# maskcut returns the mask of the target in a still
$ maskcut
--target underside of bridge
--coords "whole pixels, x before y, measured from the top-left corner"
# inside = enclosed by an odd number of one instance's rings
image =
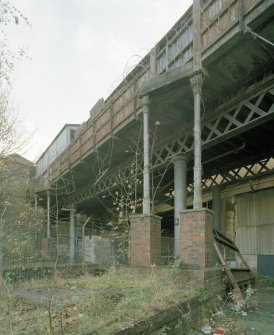
[[[240,33],[219,49],[203,63],[205,73],[202,91],[202,146],[203,179],[207,180],[218,174],[228,175],[230,171],[273,157],[274,146],[272,137],[274,121],[273,113],[274,61],[273,47],[253,38],[249,34]],[[171,193],[173,189],[174,174],[172,160],[178,153],[186,153],[188,158],[188,182],[190,192],[193,176],[193,95],[189,81],[192,71],[192,65],[190,61],[181,69],[164,74],[152,80],[142,89],[142,94],[146,93],[150,99],[150,137],[152,149],[152,160],[154,184],[158,189],[155,202],[160,203],[164,200],[172,204]],[[121,180],[127,177],[141,179],[142,175],[143,126],[141,110],[137,110],[135,119],[118,133],[114,135],[91,155],[86,158],[67,175],[62,178],[56,186],[57,189],[70,188],[71,195],[65,199],[66,205],[70,202],[76,204],[78,210],[91,214],[102,211],[105,206],[112,207],[113,196],[108,197],[108,193],[116,191],[116,183],[112,177],[114,173],[119,181],[119,175]],[[273,28],[273,17],[267,18],[272,11],[265,14],[264,25],[258,29],[255,21],[256,31],[271,40]],[[228,183],[238,182],[244,176],[234,175]],[[130,175],[126,169],[137,172],[138,176]],[[138,186],[137,191],[139,196],[142,197],[142,187]],[[87,184],[96,192],[87,192]],[[215,186],[214,180],[210,186]],[[137,156],[137,168],[135,162]]]
[[[218,187],[220,198],[236,187],[246,187],[253,193],[257,180],[267,180],[267,187],[274,187],[273,171],[274,165],[274,47],[274,5],[272,4],[249,23],[249,28],[255,35],[246,29],[240,30],[223,43],[216,42],[211,53],[206,50],[202,55],[202,70],[203,82],[201,94],[202,188],[203,206],[214,210],[218,228],[229,234],[233,234],[229,227],[222,226],[221,208],[214,208],[214,200],[217,204],[219,199],[214,199],[214,190]],[[142,214],[143,182],[143,107],[138,104],[131,120],[114,133],[92,152],[50,186],[50,202],[55,213],[58,207],[58,217],[65,216],[66,212],[61,209],[74,207],[76,211],[101,220],[102,224],[117,217],[117,203],[122,202],[128,213],[135,214]],[[186,163],[186,172],[187,200],[184,209],[192,208],[193,185],[194,111],[193,93],[190,83],[190,78],[193,74],[193,65],[191,60],[182,66],[155,76],[145,83],[138,92],[139,97],[146,96],[149,100],[150,170],[150,201],[152,213],[162,217],[161,227],[162,233],[173,236],[176,225],[174,214],[174,179],[174,168],[176,157],[183,157]],[[40,194],[40,203],[46,206],[47,198],[43,190]]]

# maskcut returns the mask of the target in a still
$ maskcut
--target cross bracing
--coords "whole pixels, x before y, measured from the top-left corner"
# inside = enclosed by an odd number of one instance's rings
[[[238,181],[251,180],[259,176],[265,176],[270,174],[274,172],[274,156],[267,158],[263,159],[258,162],[235,168],[223,173],[218,173],[202,180],[203,189],[209,189],[215,186],[226,186],[230,184],[234,183]],[[193,193],[193,183],[189,184],[187,189],[188,193]]]
[[[218,110],[214,112],[214,115],[205,120],[202,125],[202,147],[205,149],[264,123],[274,118],[274,85],[272,80],[266,88],[254,95],[225,110]],[[118,186],[121,180],[131,179],[142,175],[142,161],[140,160],[138,166],[132,171],[131,162],[120,166],[107,173],[95,182],[67,196],[64,202],[66,205],[79,203],[83,201],[102,194]],[[191,154],[193,149],[193,132],[190,128],[182,137],[176,139],[160,148],[155,150],[152,156],[152,169],[156,170],[170,163],[171,159],[178,154]],[[217,174],[203,180],[203,188],[209,188],[216,185],[224,184],[258,175],[272,172],[273,168],[267,164],[265,159],[260,162]],[[188,191],[192,192],[192,186],[189,184]]]
[[[263,159],[256,163],[247,165],[232,169],[226,172],[215,174],[202,180],[203,190],[208,190],[215,186],[226,186],[230,184],[238,182],[247,180],[251,180],[259,176],[262,177],[270,174],[274,172],[274,157],[272,157]],[[74,194],[67,199],[63,204],[76,204],[99,195],[111,189],[118,185],[117,182],[120,180],[116,177],[115,181],[111,184],[109,183],[105,183],[105,189],[95,189],[93,185],[84,189],[76,194]],[[187,188],[187,193],[192,194],[193,192],[193,185],[194,184],[190,183]],[[124,175],[125,179],[129,178],[129,175]],[[171,192],[169,197],[173,197],[173,193]]]
[[[274,106],[273,102],[274,90],[273,83],[268,89],[254,97],[250,97],[249,100],[240,103],[234,107],[218,113],[218,110],[212,118],[202,124],[202,132],[201,137],[203,149],[213,145],[235,135],[260,124],[266,122],[268,118],[274,118]],[[180,138],[164,146],[153,154],[152,164],[154,168],[165,163],[174,156],[179,153],[187,153],[193,151],[193,132],[191,128],[187,133]]]

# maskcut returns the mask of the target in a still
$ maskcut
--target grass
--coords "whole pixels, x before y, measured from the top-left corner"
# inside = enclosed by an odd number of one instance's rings
[[[189,289],[185,283],[179,269],[152,267],[146,270],[125,268],[121,269],[112,268],[106,273],[100,276],[85,275],[71,280],[58,277],[46,280],[32,281],[24,284],[24,289],[48,292],[48,305],[43,307],[33,302],[29,304],[19,299],[15,299],[11,294],[7,294],[7,287],[2,284],[2,293],[3,297],[0,301],[0,331],[1,335],[18,334],[51,334],[89,334],[108,335],[125,327],[139,320],[144,320],[162,310],[175,306],[194,295],[193,290]],[[69,301],[66,305],[50,303],[56,298],[60,301]]]
[[[266,276],[260,275],[262,274],[257,274],[258,282],[259,282],[259,286],[263,288],[274,288],[274,277]]]

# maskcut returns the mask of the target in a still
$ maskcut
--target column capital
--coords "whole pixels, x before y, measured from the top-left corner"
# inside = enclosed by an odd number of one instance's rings
[[[183,154],[178,154],[172,157],[171,160],[171,161],[173,164],[179,161],[183,161],[187,163],[189,159],[189,156],[186,154],[181,153]]]
[[[150,103],[150,99],[148,95],[145,95],[140,98],[140,103],[142,107],[146,107],[145,106],[147,107]]]
[[[196,94],[201,94],[202,87],[203,81],[203,76],[202,71],[197,71],[197,72],[193,74],[190,78],[190,84],[192,88],[194,96]]]

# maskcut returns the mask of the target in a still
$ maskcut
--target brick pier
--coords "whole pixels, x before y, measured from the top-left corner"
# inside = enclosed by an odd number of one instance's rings
[[[187,210],[180,213],[180,261],[185,270],[186,273],[194,286],[205,287],[212,289],[215,291],[221,291],[222,287],[222,280],[221,282],[222,275],[221,270],[214,265],[214,256],[213,235],[212,231],[213,225],[213,211],[206,209],[202,209],[200,210]]]
[[[138,266],[149,266],[155,264],[159,264],[160,260],[161,252],[161,217],[154,215],[148,215],[143,214],[137,215],[131,217],[130,221],[131,225],[130,232],[131,245],[130,249],[131,251],[130,255],[131,261],[130,260],[131,265]]]

